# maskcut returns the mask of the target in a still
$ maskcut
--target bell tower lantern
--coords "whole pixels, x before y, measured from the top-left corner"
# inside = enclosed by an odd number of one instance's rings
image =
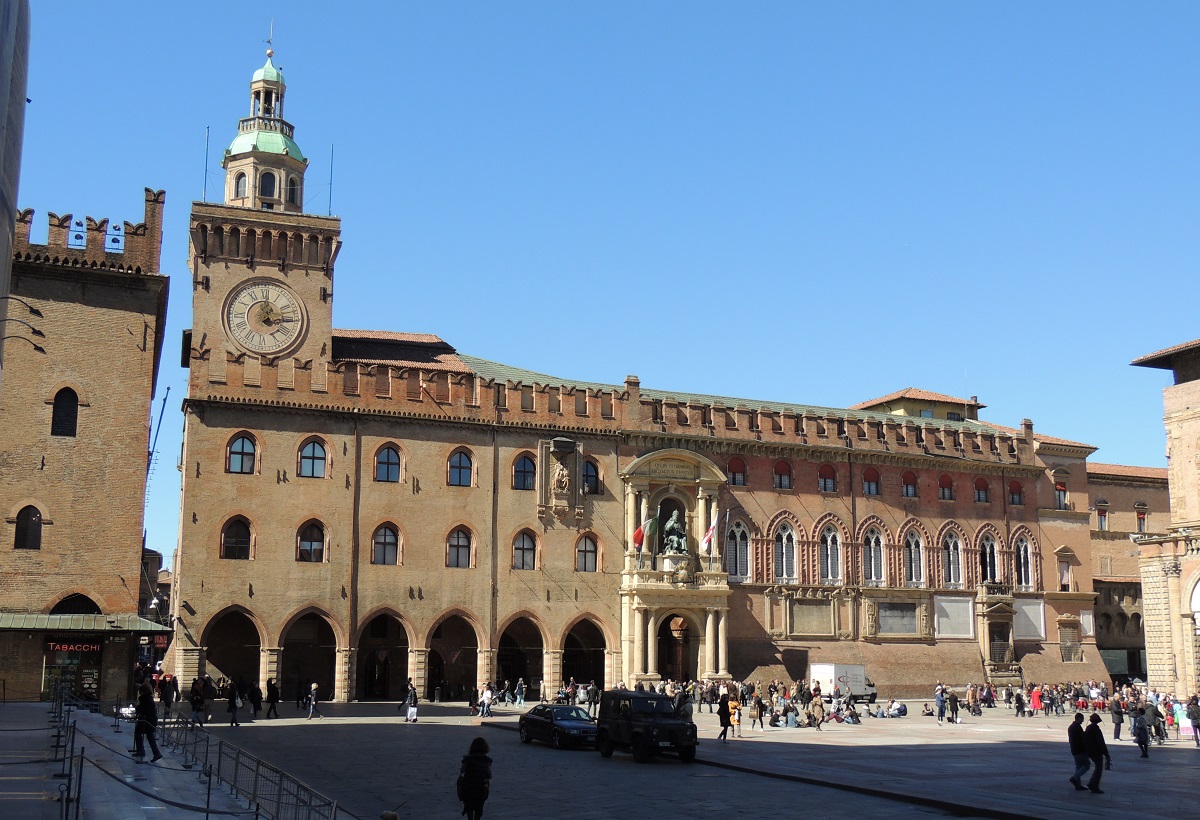
[[[239,121],[237,136],[225,153],[222,164],[226,172],[225,204],[259,210],[272,210],[299,213],[303,212],[304,173],[308,162],[293,139],[294,127],[283,118],[286,85],[282,71],[273,64],[273,51],[267,50],[267,62],[253,74],[250,86],[250,113]]]

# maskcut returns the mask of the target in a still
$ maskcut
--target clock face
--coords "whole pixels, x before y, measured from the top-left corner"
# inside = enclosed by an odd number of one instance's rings
[[[225,330],[230,339],[240,347],[252,353],[278,355],[290,350],[303,338],[307,317],[302,303],[291,290],[277,282],[269,280],[251,280],[234,289],[227,298],[224,314]]]

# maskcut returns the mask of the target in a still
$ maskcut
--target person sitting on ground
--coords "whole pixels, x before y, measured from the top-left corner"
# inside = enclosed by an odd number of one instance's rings
[[[934,712],[929,703],[925,703],[922,708],[921,716],[934,717]]]

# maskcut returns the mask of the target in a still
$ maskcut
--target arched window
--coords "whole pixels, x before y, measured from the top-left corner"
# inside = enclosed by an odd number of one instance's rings
[[[576,572],[596,572],[598,565],[598,548],[594,538],[584,534],[576,543]]]
[[[375,532],[373,537],[372,564],[383,565],[396,565],[398,561],[398,531],[390,525],[381,525]]]
[[[51,436],[72,437],[77,436],[78,406],[78,397],[75,391],[67,386],[56,392],[53,403],[51,430]]]
[[[795,566],[795,538],[793,528],[785,522],[777,530],[775,536],[775,577],[780,580],[792,580],[796,579]]]
[[[241,560],[250,560],[251,534],[248,523],[241,519],[233,519],[227,523],[222,534],[220,553],[220,559]]]
[[[818,483],[818,488],[820,492],[836,492],[836,470],[832,465],[824,464],[819,468]]]
[[[449,461],[449,468],[448,485],[453,486],[469,487],[472,483],[472,459],[468,453],[460,451],[453,454]]]
[[[1009,488],[1009,500],[1011,505],[1023,505],[1024,499],[1023,487],[1020,481],[1010,481]]]
[[[943,572],[943,587],[951,589],[960,589],[962,584],[961,565],[961,556],[962,550],[961,541],[956,533],[948,532],[944,535],[942,544]]]
[[[235,198],[245,198],[247,195],[247,177],[245,173],[238,173],[235,179],[235,189],[234,194]]]
[[[985,582],[995,582],[1000,581],[997,557],[997,546],[995,538],[991,533],[985,533],[980,539],[980,557],[981,579]]]
[[[883,558],[883,537],[879,529],[872,527],[864,534],[863,553],[863,570],[864,584],[868,586],[882,586],[884,582],[883,569],[884,565]]]
[[[979,503],[986,503],[990,501],[989,482],[985,479],[981,477],[975,480],[974,485],[974,500]]]
[[[512,485],[513,489],[520,490],[534,490],[536,481],[536,469],[534,461],[528,456],[522,456],[514,463]]]
[[[303,445],[301,450],[299,474],[300,477],[307,477],[324,478],[326,470],[326,450],[323,444],[317,441],[311,441]]]
[[[868,496],[876,496],[880,495],[880,475],[877,469],[868,466],[863,472],[863,495]]]
[[[534,570],[536,561],[536,543],[532,535],[527,532],[520,532],[513,543],[513,570]]]
[[[829,525],[824,528],[819,537],[819,552],[821,583],[826,584],[835,584],[840,582],[840,538],[835,527]]]
[[[916,474],[910,471],[903,474],[902,481],[902,496],[908,498],[913,498],[918,497],[918,483]]]
[[[300,562],[320,563],[324,560],[325,535],[323,526],[316,522],[310,522],[303,527],[299,534],[298,548],[296,560]]]
[[[446,566],[453,568],[469,568],[471,564],[471,535],[465,528],[458,528],[451,533],[447,542],[447,553]]]
[[[942,474],[939,479],[939,500],[954,500],[954,488],[952,478],[946,474]]]
[[[1018,591],[1033,591],[1033,550],[1028,538],[1023,535],[1017,538],[1014,543],[1014,579]]]
[[[231,442],[228,453],[227,466],[227,472],[237,474],[253,474],[255,469],[255,444],[252,438],[246,435],[240,435]]]
[[[599,471],[597,465],[592,460],[584,460],[582,467],[582,477],[583,491],[585,494],[596,495],[600,495],[600,488]]]
[[[741,458],[735,457],[729,460],[728,467],[728,483],[732,486],[744,486],[746,483],[746,467],[744,462]]]
[[[906,587],[919,587],[923,585],[923,544],[920,536],[915,530],[911,530],[907,535],[904,544],[903,553]]]
[[[749,536],[747,527],[742,521],[736,521],[728,530],[724,547],[727,572],[731,578],[744,579],[749,576],[748,547]]]
[[[39,510],[33,506],[26,506],[19,511],[16,517],[14,549],[22,549],[39,550],[41,546],[42,526],[42,516]]]
[[[379,482],[395,483],[400,481],[401,463],[399,452],[395,447],[386,446],[377,453],[376,461],[375,480]]]
[[[296,177],[293,176],[288,178],[287,193],[287,203],[294,205],[299,205],[299,183]]]
[[[266,198],[274,198],[276,194],[276,178],[274,174],[268,171],[263,173],[259,179],[259,196]]]
[[[789,463],[785,461],[778,461],[774,467],[774,488],[780,490],[791,490],[793,485],[792,478],[792,469]]]

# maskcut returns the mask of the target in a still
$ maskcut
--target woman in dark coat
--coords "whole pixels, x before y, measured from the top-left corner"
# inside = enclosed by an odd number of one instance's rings
[[[1114,697],[1111,702],[1111,719],[1114,730],[1114,740],[1120,740],[1121,732],[1124,721],[1124,709],[1119,697]]]
[[[230,715],[230,727],[240,725],[238,718],[238,702],[240,697],[236,685],[231,682],[227,685],[225,694],[228,700],[227,711]]]
[[[268,707],[266,718],[279,717],[277,709],[278,704],[281,698],[279,687],[274,678],[269,678],[267,684],[267,696],[266,701]]]
[[[471,744],[467,755],[463,756],[458,783],[458,795],[464,806],[462,814],[470,820],[480,820],[483,815],[483,806],[489,796],[492,760],[488,754],[489,746],[484,738],[478,736]]]
[[[728,731],[731,726],[731,715],[729,703],[729,696],[726,694],[721,694],[717,709],[717,714],[722,728],[718,736],[719,740],[726,741]]]

